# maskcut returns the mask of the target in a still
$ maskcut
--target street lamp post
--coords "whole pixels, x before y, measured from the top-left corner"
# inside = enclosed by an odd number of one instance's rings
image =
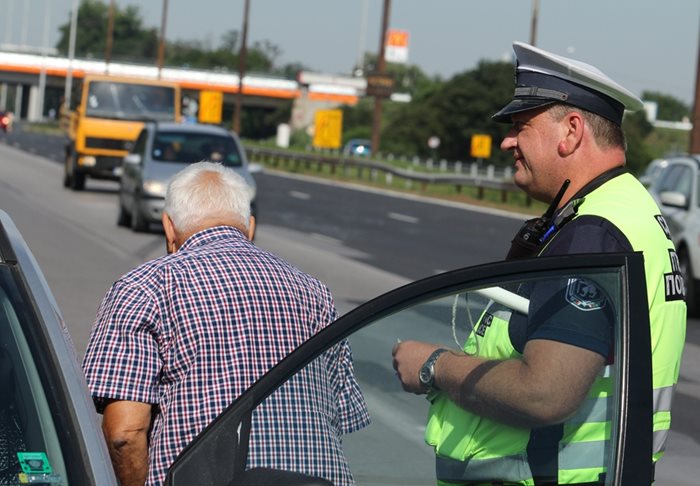
[[[241,113],[243,94],[243,79],[245,75],[247,51],[247,38],[249,11],[249,0],[245,0],[244,7],[244,11],[242,31],[242,40],[239,52],[239,63],[238,76],[239,74],[238,91],[236,94],[235,103],[233,125],[233,130],[240,135],[241,131]]]

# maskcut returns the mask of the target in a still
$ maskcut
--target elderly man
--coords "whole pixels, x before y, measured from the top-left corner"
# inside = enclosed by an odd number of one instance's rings
[[[417,393],[434,392],[425,440],[435,448],[438,481],[451,484],[516,484],[521,485],[604,484],[610,427],[609,417],[595,415],[597,407],[586,407],[583,403],[604,405],[611,392],[603,367],[614,360],[609,308],[592,300],[588,306],[567,297],[567,292],[547,293],[535,285],[530,294],[530,311],[527,317],[504,319],[491,315],[482,335],[469,337],[480,341],[476,355],[439,349],[434,345],[412,341],[399,344],[393,350],[394,366],[405,390]],[[509,258],[582,253],[643,251],[652,340],[654,448],[647,460],[656,461],[661,457],[670,425],[671,398],[678,375],[685,333],[686,310],[683,295],[665,281],[680,274],[677,256],[660,211],[644,187],[625,170],[625,140],[621,125],[624,111],[642,109],[642,101],[594,67],[521,43],[514,43],[517,62],[514,100],[493,116],[495,121],[513,125],[500,146],[514,155],[515,181],[529,196],[552,204],[552,216],[528,222],[514,239]]]
[[[246,389],[285,356],[337,317],[329,290],[317,280],[250,243],[256,225],[250,214],[251,194],[244,180],[228,168],[207,161],[190,165],[174,177],[167,189],[163,219],[168,255],[149,261],[119,279],[106,295],[99,310],[82,366],[99,412],[104,413],[103,428],[117,474],[123,485],[161,485],[171,464],[184,447]],[[271,396],[253,417],[248,467],[267,466],[325,478],[339,485],[354,483],[342,450],[341,435],[365,427],[369,421],[364,399],[355,380],[349,343],[343,341],[299,372],[295,387],[283,387]],[[315,409],[313,414],[299,412]]]

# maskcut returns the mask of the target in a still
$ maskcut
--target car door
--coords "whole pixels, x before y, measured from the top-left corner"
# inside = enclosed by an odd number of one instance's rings
[[[686,226],[690,207],[694,201],[694,194],[697,170],[693,171],[691,164],[696,163],[690,160],[688,163],[682,162],[677,162],[666,168],[667,173],[661,181],[657,189],[657,198],[672,235],[676,237],[681,234]],[[677,203],[674,198],[678,199]]]
[[[494,304],[513,313],[529,313],[529,300],[513,291],[530,286],[552,283],[588,281],[602,289],[614,317],[614,359],[609,368],[615,399],[606,401],[606,415],[611,421],[611,438],[605,454],[606,485],[635,486],[652,483],[652,411],[650,338],[642,254],[591,254],[580,256],[553,257],[496,263],[452,271],[424,279],[394,290],[360,306],[340,318],[298,348],[245,392],[181,453],[169,472],[166,484],[176,486],[195,484],[212,485],[285,484],[283,471],[245,471],[251,429],[251,415],[268,397],[331,346],[346,338],[352,343],[355,374],[368,404],[372,424],[364,430],[343,437],[345,452],[357,484],[435,485],[435,461],[433,451],[423,441],[428,403],[424,397],[404,392],[394,374],[391,352],[397,340],[417,339],[456,349],[462,348],[469,335],[482,333],[480,316]],[[296,478],[294,484],[321,484]]]
[[[120,202],[124,208],[134,208],[134,195],[141,182],[144,161],[146,154],[146,147],[150,130],[146,127],[144,127],[137,138],[129,154],[125,157],[122,166],[122,174],[120,180]]]
[[[116,479],[95,409],[69,335],[54,299],[29,249],[7,214],[0,210],[0,388],[0,484],[117,485]]]

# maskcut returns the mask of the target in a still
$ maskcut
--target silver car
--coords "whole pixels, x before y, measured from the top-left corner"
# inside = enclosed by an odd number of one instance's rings
[[[666,165],[655,178],[649,190],[657,202],[668,225],[671,236],[676,246],[680,265],[684,278],[686,289],[686,301],[689,315],[697,315],[700,310],[700,155],[688,155],[666,159]]]
[[[256,185],[250,171],[245,151],[236,135],[218,126],[171,123],[147,123],[136,140],[130,152],[124,159],[120,181],[119,204],[117,222],[118,226],[130,226],[135,232],[147,231],[152,223],[160,223],[164,202],[165,190],[170,179],[186,165],[204,160],[220,163],[233,169],[246,180],[255,191]],[[254,198],[251,209],[252,214],[256,216],[256,206]]]

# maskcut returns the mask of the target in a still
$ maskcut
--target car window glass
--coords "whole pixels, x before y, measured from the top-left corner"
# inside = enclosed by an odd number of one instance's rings
[[[425,436],[431,400],[440,408],[446,403],[439,393],[417,396],[403,391],[392,367],[391,350],[398,340],[420,340],[471,354],[488,351],[489,343],[483,339],[506,322],[514,323],[514,327],[527,327],[527,312],[542,314],[542,308],[554,305],[539,298],[537,304],[518,294],[541,294],[543,290],[557,289],[558,299],[572,307],[579,306],[579,327],[619,327],[617,275],[569,275],[555,279],[512,282],[506,288],[500,287],[456,292],[438,299],[420,303],[376,322],[351,336],[356,374],[365,396],[372,420],[370,427],[344,437],[345,449],[358,484],[394,484],[435,484],[435,455],[432,447],[426,445],[426,439],[433,440],[441,434],[434,431]],[[585,420],[588,413],[595,409],[598,417],[590,420],[610,421],[615,412],[612,401],[614,382],[602,396],[590,396],[583,405],[580,419]],[[487,426],[488,420],[464,421],[461,436],[468,438]],[[590,467],[607,467],[614,451],[611,442],[600,443],[603,462],[590,463]],[[606,374],[616,377],[613,364]],[[586,312],[604,306],[605,312]],[[507,338],[499,346],[507,346]],[[465,451],[470,447],[463,443]]]
[[[670,166],[665,172],[665,175],[661,181],[660,180],[659,192],[672,191],[678,192],[679,184],[681,184],[681,179],[683,176],[685,167],[680,165]]]
[[[560,273],[543,278],[539,276],[499,282],[485,287],[454,286],[438,295],[426,293],[398,311],[384,317],[368,320],[372,322],[349,336],[353,359],[354,374],[365,399],[371,420],[369,427],[342,437],[344,452],[357,485],[387,484],[392,485],[435,484],[435,457],[432,447],[426,445],[426,426],[430,402],[445,404],[439,393],[430,394],[429,399],[403,391],[392,367],[392,349],[399,340],[418,340],[432,343],[461,352],[518,354],[510,347],[509,324],[518,332],[526,332],[532,324],[549,325],[555,322],[566,322],[566,327],[606,340],[612,348],[609,364],[575,416],[576,421],[606,423],[604,430],[618,431],[620,383],[617,357],[620,352],[622,313],[621,272],[617,269],[579,271],[575,273]],[[306,423],[306,410],[316,410],[314,417],[323,416],[314,405],[315,394],[302,393],[303,374],[322,364],[322,355],[287,381],[253,410],[248,467],[265,465],[282,469],[292,469],[289,456],[300,450],[314,450],[313,442],[320,432],[316,425],[309,425],[305,435],[299,423]],[[604,433],[596,433],[595,439],[584,444],[590,454],[582,464],[600,471],[611,468],[617,452],[617,443]],[[477,431],[491,426],[487,420],[468,418],[457,410],[462,449],[469,450],[470,439]],[[331,415],[329,420],[342,428],[344,418]],[[501,333],[501,339],[485,341],[484,336],[496,332]],[[284,395],[297,391],[298,400],[285,400]]]
[[[243,165],[236,143],[232,137],[203,133],[178,131],[174,132],[163,132],[156,132],[152,153],[153,159],[159,161],[186,163],[198,162],[203,160],[221,163],[226,166],[234,167]]]
[[[26,310],[30,304],[25,302],[13,283],[9,270],[5,267],[0,267],[0,385],[3,391],[0,398],[0,484],[18,484],[18,474],[23,473],[33,475],[33,483],[68,484],[64,461],[54,421],[39,372],[23,329],[29,326],[30,315]]]

